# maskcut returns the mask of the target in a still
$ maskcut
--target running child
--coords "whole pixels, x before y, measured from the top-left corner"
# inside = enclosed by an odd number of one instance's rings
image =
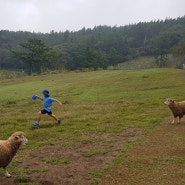
[[[49,91],[48,90],[44,90],[42,91],[43,97],[40,97],[36,95],[35,96],[34,95],[35,99],[39,99],[39,100],[43,101],[44,108],[40,111],[39,110],[38,115],[37,122],[33,123],[32,125],[35,127],[39,126],[41,119],[42,114],[47,114],[53,118],[55,119],[59,126],[61,122],[61,121],[58,117],[51,112],[52,107],[52,103],[55,102],[57,102],[61,107],[62,105],[62,103],[58,100],[54,98],[50,97]]]

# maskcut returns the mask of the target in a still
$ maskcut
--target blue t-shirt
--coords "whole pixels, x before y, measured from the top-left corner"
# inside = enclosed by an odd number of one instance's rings
[[[43,97],[42,100],[44,105],[44,109],[48,111],[49,112],[50,112],[52,107],[52,103],[56,100],[55,98],[47,97]]]

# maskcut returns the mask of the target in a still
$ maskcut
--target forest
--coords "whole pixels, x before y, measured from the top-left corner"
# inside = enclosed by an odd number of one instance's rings
[[[141,22],[136,24],[132,24],[124,26],[96,26],[93,28],[83,28],[78,31],[55,32],[53,29],[50,33],[38,33],[22,31],[18,31],[0,30],[0,69],[12,70],[29,71],[28,74],[35,73],[39,73],[43,71],[59,69],[64,70],[77,70],[90,69],[94,70],[101,69],[107,69],[108,66],[115,66],[120,63],[142,56],[154,56],[159,67],[165,67],[165,63],[167,59],[168,54],[172,54],[177,57],[181,62],[185,56],[185,17],[179,17],[175,19],[168,18],[164,20],[156,20],[149,22]],[[40,53],[45,53],[43,58]],[[39,47],[43,47],[39,51]]]

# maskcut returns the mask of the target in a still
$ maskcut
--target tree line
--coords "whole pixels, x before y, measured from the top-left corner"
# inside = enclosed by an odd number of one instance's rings
[[[86,68],[95,70],[99,68],[105,69],[109,66],[115,66],[120,63],[133,59],[139,56],[155,56],[157,62],[160,68],[164,66],[167,59],[167,55],[171,53],[178,57],[180,62],[185,56],[185,16],[175,19],[157,20],[149,22],[141,22],[137,24],[132,24],[118,27],[116,26],[96,26],[93,28],[83,28],[78,31],[72,31],[58,32],[52,31],[49,33],[35,33],[19,31],[15,32],[6,30],[0,30],[0,69],[9,69],[26,70],[30,74],[33,72],[39,73],[46,70],[56,69],[77,70],[87,69]]]

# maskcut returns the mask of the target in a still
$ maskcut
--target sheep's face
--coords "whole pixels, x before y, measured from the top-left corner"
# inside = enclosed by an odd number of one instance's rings
[[[21,145],[25,145],[29,142],[28,141],[26,137],[24,132],[16,132],[13,134],[12,135],[10,138],[14,140],[15,142],[20,144]]]
[[[163,103],[168,106],[174,104],[175,100],[169,98]]]

